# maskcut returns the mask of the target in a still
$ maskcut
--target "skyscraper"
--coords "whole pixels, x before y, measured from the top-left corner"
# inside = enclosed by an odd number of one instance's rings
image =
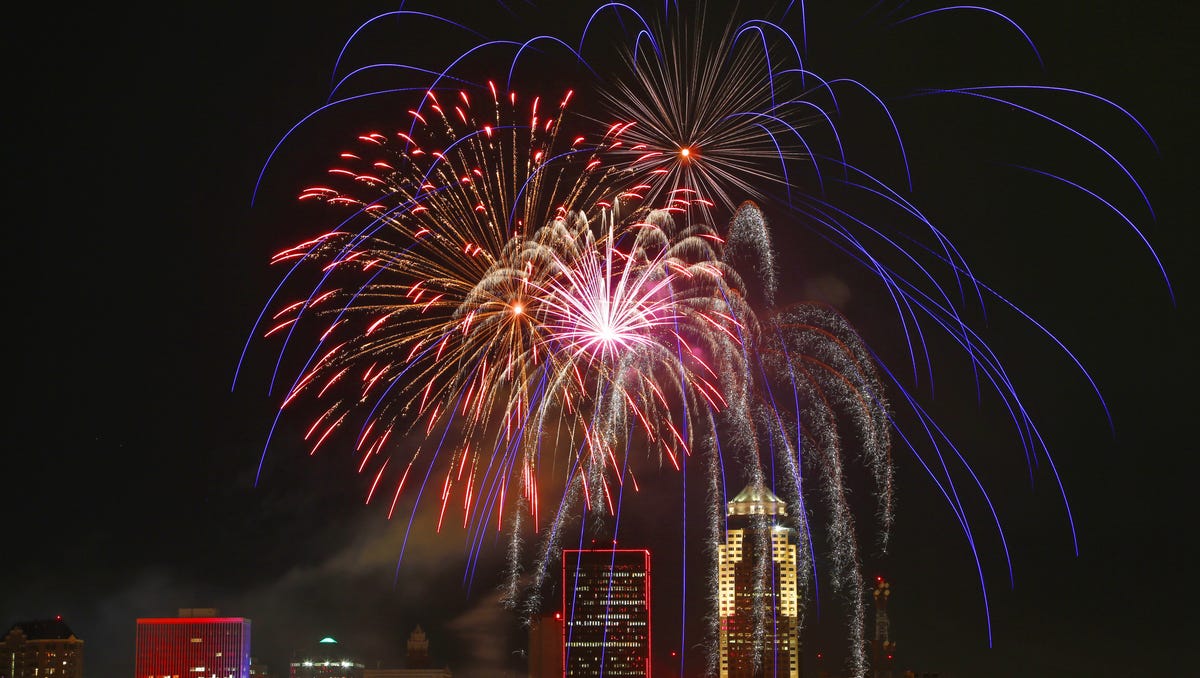
[[[137,618],[135,661],[135,678],[250,678],[250,662],[251,620],[239,617],[218,617],[213,609],[181,609],[179,618]]]
[[[642,549],[563,550],[563,674],[568,677],[631,677],[648,678],[651,672],[650,551]]]
[[[83,674],[83,641],[77,638],[61,617],[51,619],[20,622],[12,626],[6,635],[0,639],[0,676],[10,678],[81,678]]]
[[[799,603],[797,584],[797,553],[791,529],[778,522],[786,513],[785,503],[761,484],[750,484],[727,505],[728,526],[725,544],[718,546],[719,572],[720,678],[800,678]]]
[[[891,594],[890,584],[881,576],[877,576],[873,595],[875,603],[875,635],[872,645],[872,678],[893,678],[894,655],[896,644],[890,637],[890,624],[887,612],[887,604]]]

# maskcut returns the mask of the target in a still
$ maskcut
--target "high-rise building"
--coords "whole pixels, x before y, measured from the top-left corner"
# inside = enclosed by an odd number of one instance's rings
[[[290,663],[290,678],[363,678],[364,664],[355,658],[332,637],[326,636],[312,646],[296,650]]]
[[[0,643],[0,678],[83,678],[83,641],[77,637],[60,616],[53,619],[19,622],[11,627]]]
[[[718,546],[719,572],[720,678],[799,678],[801,671],[801,654],[799,640],[799,601],[797,585],[797,550],[791,529],[779,522],[786,514],[786,504],[762,484],[750,484],[727,505],[728,525],[725,544]]]
[[[872,678],[893,678],[894,655],[897,644],[890,639],[890,624],[887,612],[887,604],[891,594],[891,587],[887,580],[880,576],[876,576],[876,583],[873,593],[875,604],[875,634],[872,644]]]
[[[215,609],[206,608],[180,609],[178,617],[158,618],[140,618],[136,620],[135,678],[250,678],[251,620],[240,617],[219,617]]]
[[[649,677],[651,673],[650,551],[643,549],[563,550],[563,674],[567,677]]]

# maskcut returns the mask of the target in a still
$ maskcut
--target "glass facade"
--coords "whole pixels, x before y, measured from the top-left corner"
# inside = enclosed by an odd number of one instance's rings
[[[563,674],[568,677],[649,677],[651,673],[650,556],[649,550],[593,549],[591,550],[563,550]]]

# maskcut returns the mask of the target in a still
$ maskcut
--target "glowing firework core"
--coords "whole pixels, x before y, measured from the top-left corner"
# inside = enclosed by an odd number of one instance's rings
[[[610,325],[606,324],[600,327],[597,332],[597,337],[599,341],[605,344],[612,344],[617,341],[617,335],[614,329]]]
[[[320,282],[284,304],[263,336],[279,335],[278,370],[299,325],[324,331],[281,399],[280,410],[304,393],[318,413],[305,436],[313,454],[337,429],[358,432],[348,443],[375,477],[366,501],[391,482],[389,521],[404,491],[415,493],[404,545],[422,497],[440,493],[437,531],[452,499],[463,507],[462,529],[470,531],[469,573],[473,579],[487,526],[510,525],[504,606],[515,606],[530,577],[522,614],[535,612],[572,520],[587,529],[608,512],[615,542],[627,477],[636,493],[635,464],[670,465],[682,475],[682,496],[689,497],[686,457],[704,460],[709,604],[708,670],[726,672],[727,630],[743,548],[778,573],[774,591],[755,591],[749,615],[738,612],[738,645],[752,657],[774,657],[771,645],[785,638],[790,651],[799,646],[803,604],[816,599],[817,561],[810,494],[823,503],[831,584],[845,599],[850,675],[868,676],[864,582],[847,462],[858,458],[872,481],[884,553],[893,518],[892,430],[901,435],[948,501],[956,482],[942,457],[948,447],[983,492],[975,473],[897,373],[883,364],[846,318],[822,302],[775,303],[783,273],[759,199],[778,203],[790,228],[805,226],[867,268],[892,296],[915,381],[922,353],[933,377],[924,322],[949,331],[1012,415],[1028,461],[1050,454],[997,358],[935,277],[897,241],[824,194],[825,173],[835,170],[852,197],[868,193],[941,242],[950,279],[975,288],[982,311],[985,289],[939,230],[900,194],[844,153],[839,130],[809,125],[819,117],[834,128],[823,99],[811,102],[798,48],[787,29],[766,19],[733,17],[715,44],[679,42],[689,32],[651,37],[654,50],[638,50],[651,25],[626,3],[605,2],[597,10],[632,12],[644,28],[629,43],[631,72],[599,89],[623,120],[559,137],[573,89],[539,118],[539,97],[502,96],[493,83],[444,94],[462,57],[439,71],[408,67],[417,73],[440,73],[405,120],[409,132],[363,134],[325,180],[298,197],[352,209],[341,227],[283,251],[271,263],[317,265]],[[1031,113],[1105,148],[1065,124],[1007,100],[1000,92],[1039,89],[1103,99],[1079,90],[1032,85],[969,87],[918,92],[968,95]],[[902,433],[888,401],[892,386],[930,440],[933,466]],[[923,274],[926,286],[876,257],[859,235],[882,240]],[[747,481],[747,489],[724,509],[717,501],[728,475]],[[541,518],[543,476],[562,473],[550,486],[564,489],[550,500],[551,520]],[[540,542],[533,572],[519,562],[532,532]],[[892,119],[883,101],[855,79],[820,81],[831,99],[838,81],[863,88]],[[955,491],[952,507],[975,554],[973,531]],[[891,122],[909,192],[913,182],[903,141]],[[809,195],[792,169],[811,171],[821,192]],[[482,42],[469,51],[517,44],[506,40]],[[753,531],[730,530],[726,518],[756,526]],[[716,201],[732,216],[722,229]],[[408,442],[423,429],[427,445]],[[630,453],[647,447],[644,462]]]

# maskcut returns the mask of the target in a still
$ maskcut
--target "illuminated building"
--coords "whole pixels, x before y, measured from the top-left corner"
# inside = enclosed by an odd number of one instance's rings
[[[895,642],[890,639],[890,624],[887,612],[887,605],[891,592],[890,585],[882,576],[877,576],[873,596],[875,604],[875,635],[872,645],[872,678],[893,678],[894,655],[896,646]]]
[[[364,665],[349,655],[333,637],[325,636],[313,648],[295,652],[290,663],[290,678],[364,678]]]
[[[650,552],[642,549],[563,550],[563,675],[567,677],[649,677],[651,672]]]
[[[424,669],[429,667],[429,644],[427,636],[421,627],[418,624],[407,641],[406,668],[413,669]]]
[[[7,678],[83,678],[83,641],[77,638],[60,616],[53,619],[22,622],[13,625],[0,643],[0,676]]]
[[[797,550],[790,528],[779,523],[779,518],[787,515],[785,503],[762,485],[750,485],[727,504],[728,526],[725,544],[718,546],[719,571],[720,678],[780,677],[799,678],[801,655],[799,641],[799,602],[797,584]]]
[[[204,608],[194,609],[179,609],[180,616],[171,618],[138,618],[136,624],[135,678],[250,678],[251,621],[245,618],[216,616],[216,610]]]
[[[546,615],[532,621],[529,630],[528,665],[528,678],[562,678],[563,674],[562,660],[563,656],[563,625],[561,611]]]

